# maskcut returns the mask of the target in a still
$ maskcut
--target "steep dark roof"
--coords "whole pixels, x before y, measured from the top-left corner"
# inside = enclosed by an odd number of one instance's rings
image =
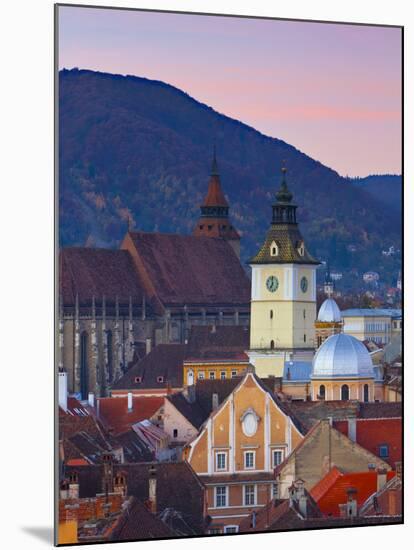
[[[250,299],[250,282],[231,246],[225,240],[206,237],[200,237],[171,234],[132,232],[129,236],[142,262],[148,277],[154,286],[157,296],[164,305],[199,304],[213,305],[228,304],[249,307]]]
[[[301,242],[303,242],[303,238],[298,228],[297,224],[272,224],[267,233],[265,240],[258,253],[248,262],[252,264],[265,264],[269,263],[274,264],[292,263],[299,264],[313,264],[318,265],[320,262],[313,258],[305,246],[303,257],[299,254],[298,249]],[[276,256],[271,256],[271,245],[274,240],[279,248],[279,254]]]
[[[115,541],[127,541],[153,539],[173,537],[175,533],[159,518],[150,512],[144,504],[135,499],[134,502],[125,510],[111,534],[110,540]]]
[[[116,390],[137,389],[162,389],[167,387],[168,385],[173,388],[180,388],[183,384],[183,363],[186,352],[186,344],[159,344],[147,355],[142,359],[133,365],[119,380],[113,384],[112,389]],[[136,381],[140,376],[141,382]],[[162,376],[162,382],[158,381]]]
[[[319,420],[331,417],[333,420],[337,420],[347,418],[355,418],[358,416],[359,408],[359,403],[356,401],[315,401],[311,402],[307,401],[292,401],[284,403],[285,408],[297,417],[305,430],[305,433],[313,427]]]
[[[226,399],[240,382],[241,378],[236,376],[235,378],[222,380],[198,380],[195,386],[195,398],[198,405],[204,413],[204,420],[206,420],[212,411],[212,398],[213,394],[217,394],[218,396],[219,405]]]
[[[152,464],[156,467],[157,485],[156,493],[157,501],[157,512],[160,513],[167,508],[172,508],[181,513],[186,521],[196,533],[202,534],[204,527],[204,486],[186,461],[177,463],[150,463],[128,464],[114,464],[113,469],[114,475],[122,471],[125,475],[128,495],[136,497],[141,502],[148,500],[149,468]],[[98,465],[86,466],[66,467],[67,476],[72,471],[77,471],[79,482],[79,498],[93,497],[102,491],[103,465]]]
[[[93,296],[100,301],[104,295],[108,303],[114,303],[117,296],[120,303],[128,304],[130,296],[134,303],[142,303],[143,289],[140,283],[131,257],[128,251],[120,250],[85,248],[64,248],[60,251],[59,272],[59,291],[65,305],[74,305],[77,293],[80,304],[90,304]]]
[[[200,405],[197,401],[190,403],[186,397],[181,393],[177,393],[168,396],[167,398],[178,411],[197,429],[199,429],[206,419],[207,417],[204,411]]]
[[[248,361],[248,356],[243,352],[249,348],[249,331],[248,327],[240,326],[193,326],[190,333],[186,358],[187,361],[200,359],[209,360],[220,359],[225,360]]]

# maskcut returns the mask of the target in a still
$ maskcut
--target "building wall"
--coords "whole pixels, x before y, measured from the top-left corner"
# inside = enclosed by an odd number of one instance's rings
[[[368,383],[369,389],[369,401],[373,402],[375,398],[375,385],[373,379],[341,379],[311,380],[311,390],[312,400],[317,401],[321,384],[325,386],[325,401],[337,400],[341,400],[341,387],[346,384],[349,388],[349,400],[355,400],[364,401],[364,385]]]
[[[225,373],[225,378],[228,379],[241,375],[246,369],[248,362],[246,361],[241,363],[240,362],[228,363],[221,362],[215,363],[192,363],[186,362],[183,367],[183,380],[185,385],[191,385],[191,375],[189,378],[189,373],[193,373],[193,383],[197,383],[197,380],[202,379],[222,379],[222,373]]]
[[[391,338],[391,333],[392,321],[390,316],[354,316],[352,317],[344,317],[344,327],[343,329],[344,333],[351,335],[362,341],[367,340],[371,340],[378,343],[388,343]]]
[[[316,291],[315,268],[311,266],[298,266],[290,264],[282,265],[252,265],[252,288],[250,349],[256,349],[271,348],[272,339],[275,348],[313,348],[315,344],[315,333],[314,324],[316,317]],[[278,279],[278,286],[275,292],[271,292],[266,285],[266,280],[272,276]],[[301,288],[301,280],[304,276],[307,280],[309,286],[304,293]]]
[[[171,442],[178,441],[187,443],[197,436],[198,430],[178,411],[168,399],[164,399],[163,430],[169,435]],[[174,435],[174,430],[177,430],[177,436]]]

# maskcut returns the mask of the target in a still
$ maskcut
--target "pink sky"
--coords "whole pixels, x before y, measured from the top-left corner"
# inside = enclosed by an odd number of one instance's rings
[[[77,67],[122,74],[131,74],[164,81],[185,91],[198,100],[229,116],[240,120],[265,134],[282,139],[343,175],[364,176],[373,173],[401,173],[401,30],[394,28],[237,18],[71,7],[59,7],[59,68]]]

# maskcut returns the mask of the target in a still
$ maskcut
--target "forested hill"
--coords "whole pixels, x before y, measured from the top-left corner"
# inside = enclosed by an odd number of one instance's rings
[[[184,92],[165,83],[132,76],[124,76],[74,69],[60,71],[59,101],[60,163],[60,241],[62,245],[83,245],[117,247],[126,230],[128,215],[132,215],[135,228],[147,231],[190,233],[199,215],[199,205],[206,193],[214,139],[216,143],[222,184],[231,206],[231,216],[242,237],[242,256],[244,260],[253,255],[261,243],[270,220],[273,195],[279,184],[281,163],[284,159],[288,170],[288,183],[293,192],[303,233],[313,255],[323,260],[329,258],[334,268],[347,270],[355,266],[358,270],[377,269],[391,281],[398,269],[394,261],[383,257],[381,250],[393,244],[400,248],[400,222],[398,213],[363,185],[356,185],[282,140],[271,138],[240,122],[225,116],[192,98]]]

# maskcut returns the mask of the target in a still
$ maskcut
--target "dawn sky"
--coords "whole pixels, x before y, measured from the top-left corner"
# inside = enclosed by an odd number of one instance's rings
[[[401,173],[401,29],[268,20],[153,13],[99,9],[61,7],[59,26],[59,68],[77,67],[122,74],[130,74],[164,81],[185,91],[193,97],[220,112],[252,126],[265,134],[282,139],[343,175],[362,176],[374,173]]]

